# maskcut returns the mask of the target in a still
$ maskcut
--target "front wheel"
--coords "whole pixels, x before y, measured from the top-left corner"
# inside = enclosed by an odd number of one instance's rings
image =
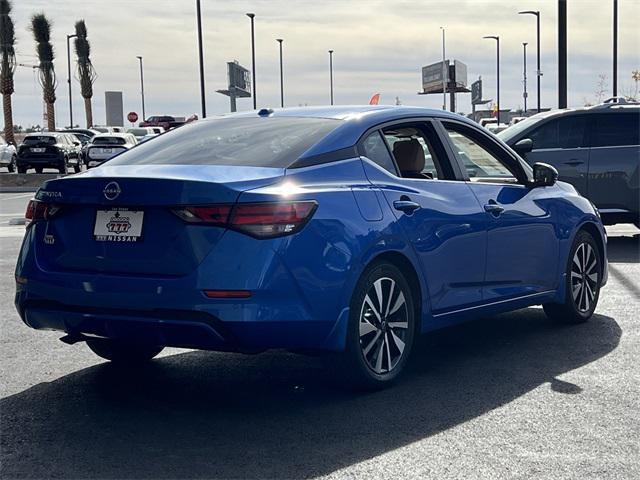
[[[571,250],[566,271],[565,300],[563,304],[543,304],[544,311],[549,318],[564,323],[584,323],[593,315],[598,301],[602,277],[602,271],[601,258],[598,246],[592,236],[585,231],[581,231],[577,235]]]
[[[16,158],[17,157],[13,156],[8,166],[8,171],[9,173],[13,173],[15,171],[16,167]]]
[[[81,169],[81,167],[79,163],[78,165],[74,165],[74,172],[76,173],[80,173]]]
[[[91,350],[98,356],[116,363],[124,363],[128,364],[145,362],[150,360],[160,353],[164,347],[141,344],[127,343],[110,339],[89,339],[86,343]]]
[[[399,268],[388,262],[378,262],[367,268],[360,279],[352,296],[345,351],[330,357],[333,372],[349,387],[369,390],[383,388],[391,384],[401,373],[410,354],[415,334],[415,306],[412,291],[405,277]]]

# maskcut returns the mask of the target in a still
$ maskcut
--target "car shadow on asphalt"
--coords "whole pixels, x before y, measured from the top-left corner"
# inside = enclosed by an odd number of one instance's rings
[[[539,308],[531,308],[440,331],[419,339],[405,375],[395,387],[377,393],[354,393],[334,388],[323,371],[321,359],[273,351],[255,356],[201,352],[189,352],[160,358],[143,367],[122,369],[106,363],[87,368],[3,399],[0,403],[2,418],[2,477],[129,478],[303,478],[326,474],[457,426],[520,397],[535,388],[546,385],[553,394],[578,394],[590,385],[572,385],[555,377],[599,359],[616,348],[622,334],[617,322],[608,316],[596,315],[586,325],[563,326],[550,323]]]
[[[609,236],[607,244],[607,249],[608,259],[610,263],[640,263],[640,234],[636,234],[632,236]]]

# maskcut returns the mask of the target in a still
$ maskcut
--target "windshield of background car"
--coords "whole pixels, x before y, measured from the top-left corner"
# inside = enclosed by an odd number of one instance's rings
[[[23,143],[28,145],[31,144],[40,144],[44,143],[47,144],[52,145],[56,144],[56,138],[52,136],[27,136],[26,138],[25,136]]]
[[[513,138],[522,132],[530,128],[546,117],[542,117],[537,115],[534,115],[511,126],[501,131],[496,134],[498,138],[507,143]]]
[[[126,142],[124,138],[120,137],[94,137],[93,141],[91,142],[95,145],[124,145]]]
[[[321,118],[288,117],[254,118],[225,118],[194,122],[158,136],[153,142],[147,142],[111,160],[109,165],[146,164],[174,164],[247,166],[285,168],[292,164],[307,150],[341,124],[341,120]]]

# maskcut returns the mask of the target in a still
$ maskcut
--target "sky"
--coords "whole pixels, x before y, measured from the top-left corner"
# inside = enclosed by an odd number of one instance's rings
[[[484,98],[495,98],[496,41],[481,39],[486,35],[501,36],[501,107],[516,109],[522,106],[523,42],[528,42],[529,107],[535,106],[535,16],[516,14],[521,10],[541,11],[541,33],[542,107],[557,108],[557,0],[225,0],[201,0],[202,6],[207,111],[209,115],[229,112],[229,99],[215,91],[227,87],[226,62],[235,60],[249,69],[251,64],[250,21],[244,13],[255,12],[257,107],[280,107],[278,38],[284,38],[285,106],[329,104],[329,49],[333,50],[335,104],[365,104],[374,93],[381,93],[380,104],[395,104],[397,96],[402,104],[441,108],[443,95],[416,95],[421,88],[421,66],[442,60],[441,26],[446,30],[446,57],[467,64],[469,84],[482,75]],[[18,63],[36,65],[35,44],[28,26],[32,14],[43,12],[52,20],[52,37],[56,55],[55,66],[58,79],[56,113],[58,128],[69,124],[67,80],[66,35],[74,33],[74,21],[85,19],[92,48],[92,60],[98,76],[94,86],[93,108],[95,124],[105,123],[104,91],[123,91],[125,113],[133,110],[141,116],[140,83],[137,55],[144,56],[146,114],[185,116],[200,112],[200,101],[195,0],[14,0],[13,19],[16,27]],[[568,100],[570,108],[594,101],[600,75],[607,75],[607,96],[612,92],[612,0],[568,0]],[[633,92],[636,87],[630,72],[640,69],[640,0],[619,0],[619,92]],[[17,68],[13,101],[14,123],[26,126],[43,123],[41,91],[34,70],[26,66]],[[72,79],[74,122],[84,126],[84,109],[78,81]],[[470,94],[458,94],[458,112],[471,112]],[[252,109],[252,99],[238,99],[239,111]]]

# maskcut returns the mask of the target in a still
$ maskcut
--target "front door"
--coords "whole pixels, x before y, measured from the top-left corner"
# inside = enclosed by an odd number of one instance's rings
[[[557,289],[557,265],[559,254],[559,243],[556,233],[552,201],[546,200],[545,188],[553,189],[557,186],[531,189],[526,183],[526,176],[521,165],[488,135],[460,123],[442,121],[443,126],[451,146],[469,176],[466,183],[477,199],[487,221],[487,252],[483,296],[484,303]]]

